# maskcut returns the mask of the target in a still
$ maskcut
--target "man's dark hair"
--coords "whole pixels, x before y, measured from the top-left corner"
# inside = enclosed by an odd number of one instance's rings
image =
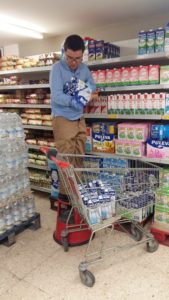
[[[71,35],[67,37],[64,43],[64,51],[67,51],[65,50],[70,49],[74,51],[82,50],[83,53],[85,48],[85,47],[83,39],[80,36],[76,35]]]

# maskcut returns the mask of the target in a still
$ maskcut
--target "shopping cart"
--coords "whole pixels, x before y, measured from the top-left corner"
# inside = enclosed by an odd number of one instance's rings
[[[95,282],[95,276],[88,270],[88,266],[102,259],[104,253],[114,248],[114,247],[105,248],[106,242],[117,224],[138,243],[146,242],[148,252],[153,252],[157,250],[158,244],[153,235],[146,231],[141,224],[136,220],[140,211],[146,216],[147,211],[152,212],[155,196],[154,192],[159,184],[159,168],[142,160],[133,159],[127,160],[123,160],[117,156],[113,158],[113,164],[108,158],[96,156],[95,157],[87,155],[81,156],[75,156],[83,160],[83,164],[81,168],[75,168],[69,162],[73,155],[62,154],[56,153],[56,149],[51,151],[49,156],[56,164],[61,178],[72,206],[70,213],[67,220],[67,226],[63,233],[64,238],[63,245],[72,230],[81,230],[69,227],[69,220],[74,209],[77,209],[81,217],[82,223],[86,223],[91,231],[91,235],[86,249],[84,261],[79,264],[79,272],[82,283],[91,288]],[[103,230],[105,233],[105,240],[101,242],[99,250],[94,252],[90,252],[93,237],[97,232]],[[125,228],[126,223],[130,223],[130,230]],[[95,163],[93,165],[92,159]]]

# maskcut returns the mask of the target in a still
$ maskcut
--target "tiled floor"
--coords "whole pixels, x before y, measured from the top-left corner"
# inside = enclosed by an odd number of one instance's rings
[[[49,209],[50,206],[47,197],[43,194],[36,194],[36,204],[37,210],[41,215],[42,228],[36,231],[32,231],[28,229],[18,235],[15,244],[8,248],[0,244],[0,260],[1,264],[0,279],[0,300],[74,300],[78,299],[83,300],[104,300],[108,299],[113,300],[147,300],[151,299],[162,300],[169,300],[168,284],[169,280],[169,248],[160,245],[159,250],[152,254],[145,251],[145,244],[141,244],[136,247],[120,250],[119,248],[107,253],[105,259],[99,263],[89,267],[95,276],[96,280],[94,287],[90,288],[83,285],[80,280],[78,270],[78,265],[82,261],[86,246],[71,248],[66,253],[53,239],[53,232],[55,229],[56,219],[55,212]],[[126,234],[115,231],[112,237],[107,240],[108,246],[115,245],[126,245],[132,241]],[[97,249],[101,238],[100,233],[93,241],[93,247]]]

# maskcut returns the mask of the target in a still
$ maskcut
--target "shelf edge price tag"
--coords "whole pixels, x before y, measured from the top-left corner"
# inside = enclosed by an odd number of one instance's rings
[[[109,114],[108,117],[110,119],[117,119],[118,117],[118,115],[116,114]]]
[[[169,120],[169,115],[163,115],[162,118],[164,120]]]

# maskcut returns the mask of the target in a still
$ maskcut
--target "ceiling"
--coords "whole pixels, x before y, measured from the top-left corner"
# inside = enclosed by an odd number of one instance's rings
[[[113,0],[69,0],[49,0],[45,1],[25,0],[6,0],[1,2],[1,8],[0,15],[11,17],[25,22],[34,28],[39,27],[44,34],[44,37],[50,37],[90,28],[110,24],[127,21],[128,20],[135,20],[169,12],[169,0],[121,0],[117,1]],[[31,38],[24,38],[18,35],[0,32],[0,46],[22,41],[30,39]]]

